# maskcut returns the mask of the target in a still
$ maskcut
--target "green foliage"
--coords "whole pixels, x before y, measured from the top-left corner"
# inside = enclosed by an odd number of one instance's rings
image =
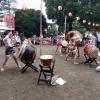
[[[15,29],[19,31],[20,32],[24,32],[27,37],[33,35],[35,35],[39,37],[40,35],[40,11],[36,11],[33,9],[28,9],[26,10],[17,10],[15,14],[16,14],[15,19]],[[44,16],[42,16],[42,25],[43,27],[42,28],[43,32],[45,28],[47,28],[46,18],[45,20]]]
[[[85,26],[81,25],[78,21],[75,20],[73,23],[73,29],[77,30],[81,32],[85,32],[87,29],[86,30]]]
[[[56,31],[55,29],[47,29],[47,36],[54,35]]]
[[[0,0],[0,11],[10,12],[11,11],[15,11],[16,9],[17,8],[13,7],[13,3],[14,4],[18,1],[14,0]]]
[[[50,19],[56,20],[57,24],[60,26],[64,26],[64,16],[67,15],[67,23],[71,20],[74,20],[75,16],[80,16],[81,19],[85,19],[92,22],[99,23],[100,23],[100,16],[99,18],[100,14],[100,0],[44,0],[46,4],[47,9],[46,10],[49,20]],[[74,18],[70,19],[68,16],[68,12],[70,11],[74,14],[73,15],[72,17]],[[62,6],[63,9],[60,11],[58,10],[58,6]],[[87,28],[91,27],[86,25],[86,24],[84,24],[86,27]]]

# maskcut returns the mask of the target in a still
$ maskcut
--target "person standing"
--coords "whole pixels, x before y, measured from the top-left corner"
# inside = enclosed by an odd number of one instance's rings
[[[99,50],[100,52],[100,32],[97,31],[96,33],[97,43],[97,47]]]
[[[70,56],[74,58],[73,59],[74,64],[79,64],[77,61],[78,55],[76,43],[76,41],[74,37],[74,33],[72,32],[70,35],[69,42],[67,47],[68,49],[65,60],[67,61]]]
[[[6,31],[5,34],[5,36],[3,40],[5,45],[5,59],[1,68],[0,69],[2,71],[4,71],[4,68],[9,58],[12,56],[18,68],[21,68],[21,66],[20,66],[16,57],[15,48],[14,50],[14,45],[16,41],[15,41],[12,39],[13,35],[11,31]]]
[[[55,54],[58,54],[58,50],[61,57],[62,55],[61,51],[62,43],[61,45],[62,41],[62,37],[59,37],[59,38],[57,42],[56,47]]]
[[[21,40],[19,36],[19,35],[18,31],[15,31],[15,33],[14,37],[16,41],[15,46],[17,47],[18,51],[20,50]]]

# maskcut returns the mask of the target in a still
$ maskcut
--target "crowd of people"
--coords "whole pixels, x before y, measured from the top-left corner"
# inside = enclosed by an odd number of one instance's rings
[[[90,44],[91,44],[98,48],[98,54],[100,50],[100,31],[92,32],[88,31],[83,34],[79,33],[83,36],[76,37],[77,32],[76,34],[75,31],[76,30],[72,31],[71,31],[67,33],[67,39],[66,39],[68,43],[69,44],[65,47],[66,49],[65,59],[66,61],[69,60],[69,57],[74,58],[72,59],[74,64],[79,64],[79,61],[78,63],[77,58],[79,58],[80,54],[79,48],[80,44],[81,43],[83,47],[84,50],[85,45]],[[57,44],[55,54],[60,54],[60,57],[62,55],[61,51],[62,47],[62,41],[65,41],[60,37],[57,42]],[[97,63],[99,63],[98,60]],[[91,49],[90,47],[89,49]]]
[[[0,66],[0,70],[2,73],[5,69],[5,67],[8,61],[11,57],[13,58],[16,64],[19,69],[23,69],[22,68],[20,64],[17,56],[19,55],[17,55],[16,54],[17,51],[17,54],[19,54],[21,51],[23,44],[24,46],[27,45],[31,46],[32,44],[32,42],[30,38],[26,39],[25,39],[22,41],[21,41],[18,31],[16,31],[12,30],[14,31],[8,30],[4,32],[3,35],[2,39],[5,47],[5,58],[3,63],[1,67]]]
[[[55,52],[55,54],[60,54],[58,55],[62,56],[62,53],[63,41],[66,41],[64,47],[65,45],[65,60],[68,61],[70,57],[72,58],[72,62],[75,64],[79,64],[78,59],[80,55],[79,52],[80,54],[79,49],[80,44],[81,42],[83,46],[87,45],[88,43],[91,44],[96,45],[94,46],[98,48],[98,53],[100,50],[100,31],[92,32],[86,32],[83,34],[80,33],[80,37],[79,34],[75,33],[75,31],[71,31],[67,33],[67,39],[64,37],[59,37],[57,40]],[[6,70],[5,69],[6,64],[8,60],[8,59],[12,57],[14,60],[18,68],[22,68],[21,67],[16,56],[15,48],[17,48],[18,52],[19,50],[20,52],[21,42],[19,35],[17,31],[5,31],[4,34],[3,40],[5,47],[5,59],[0,69],[2,71]],[[31,40],[28,40],[28,42],[31,46],[32,44]],[[27,42],[27,38],[24,42]],[[75,36],[78,35],[78,37]]]

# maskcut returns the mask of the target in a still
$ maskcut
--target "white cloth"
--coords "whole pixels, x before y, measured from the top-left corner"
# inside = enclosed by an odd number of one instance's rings
[[[92,35],[91,38],[91,43],[95,45],[96,45],[96,37]]]
[[[8,35],[7,34],[3,40],[6,47],[13,47],[14,45],[14,41],[16,41],[12,39],[14,39],[11,32],[9,32]]]
[[[100,42],[100,34],[97,34],[98,42]]]
[[[20,37],[19,36],[15,36],[16,40],[16,42],[22,43],[21,42]]]

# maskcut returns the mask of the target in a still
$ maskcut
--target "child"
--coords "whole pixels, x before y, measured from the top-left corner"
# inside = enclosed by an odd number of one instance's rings
[[[17,66],[17,67],[21,68],[21,67],[18,62],[16,56],[14,48],[14,44],[15,44],[12,38],[13,36],[12,32],[10,31],[6,31],[5,34],[5,38],[3,39],[5,46],[5,59],[3,64],[0,70],[3,71],[4,71],[4,68],[10,56],[12,56]]]
[[[57,42],[55,54],[59,53],[58,52],[59,49],[60,56],[62,56],[61,51],[62,43],[61,45],[62,41],[62,38],[60,37]]]

